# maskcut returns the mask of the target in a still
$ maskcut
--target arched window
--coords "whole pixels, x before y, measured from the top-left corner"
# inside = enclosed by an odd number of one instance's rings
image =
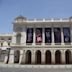
[[[39,50],[37,50],[35,56],[36,60],[35,58],[36,61],[36,64],[41,64],[41,51]]]
[[[51,64],[51,53],[48,49],[45,54],[45,63],[47,64]]]
[[[29,49],[26,53],[26,57],[25,62],[27,64],[31,64],[31,51]]]
[[[19,50],[15,50],[14,53],[14,63],[19,63],[20,53],[20,51]]]
[[[61,53],[58,49],[55,53],[55,63],[57,64],[61,64]]]
[[[17,34],[16,39],[16,43],[19,44],[21,43],[21,34]]]
[[[65,52],[65,56],[66,64],[70,64],[71,62],[71,52],[72,51],[68,50]]]

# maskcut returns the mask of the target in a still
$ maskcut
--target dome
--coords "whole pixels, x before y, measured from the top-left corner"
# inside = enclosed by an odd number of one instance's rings
[[[26,17],[24,17],[21,15],[17,17],[16,16],[15,20],[26,20]]]

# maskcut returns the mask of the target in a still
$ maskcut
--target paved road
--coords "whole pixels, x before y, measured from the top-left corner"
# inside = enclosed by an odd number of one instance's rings
[[[8,65],[0,64],[0,72],[72,72],[72,68],[70,64],[69,67],[64,66],[58,67],[58,66],[57,64],[54,69],[53,66],[49,66],[45,67],[45,65],[44,65],[40,67],[40,65]],[[35,66],[35,67],[34,68],[34,66]],[[39,68],[38,69],[38,67],[39,67]]]

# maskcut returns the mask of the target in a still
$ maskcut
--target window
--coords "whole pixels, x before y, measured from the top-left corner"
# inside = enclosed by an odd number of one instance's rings
[[[27,34],[26,43],[33,43],[33,28],[27,28]]]
[[[52,37],[51,32],[51,28],[45,28],[45,43],[51,43],[52,40],[51,35]]]
[[[63,29],[64,41],[66,43],[70,43],[71,42],[70,39],[70,30],[67,26],[66,28],[63,28]]]
[[[42,43],[42,28],[36,28],[36,43]]]
[[[59,28],[54,28],[54,39],[55,43],[61,43],[61,29]]]

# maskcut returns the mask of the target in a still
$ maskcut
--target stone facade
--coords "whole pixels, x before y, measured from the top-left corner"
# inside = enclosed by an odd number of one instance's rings
[[[34,65],[32,66],[37,65],[35,66],[39,65],[43,65],[44,69],[46,67],[44,66],[51,65],[49,66],[56,65],[65,65],[72,64],[72,21],[71,17],[67,19],[34,19],[30,20],[25,17],[21,16],[20,16],[16,18],[15,19],[13,22],[13,33],[11,34],[0,34],[0,62],[7,64],[15,64],[30,65]],[[38,32],[36,31],[40,31],[41,32],[41,36],[38,37],[38,41],[36,36]],[[46,31],[50,32],[49,33],[47,36],[49,36],[48,40],[46,39]],[[27,40],[29,36],[30,37],[32,37],[28,39],[30,40]],[[28,37],[28,34],[30,32],[32,33],[30,33]],[[40,33],[39,34],[40,36]]]

